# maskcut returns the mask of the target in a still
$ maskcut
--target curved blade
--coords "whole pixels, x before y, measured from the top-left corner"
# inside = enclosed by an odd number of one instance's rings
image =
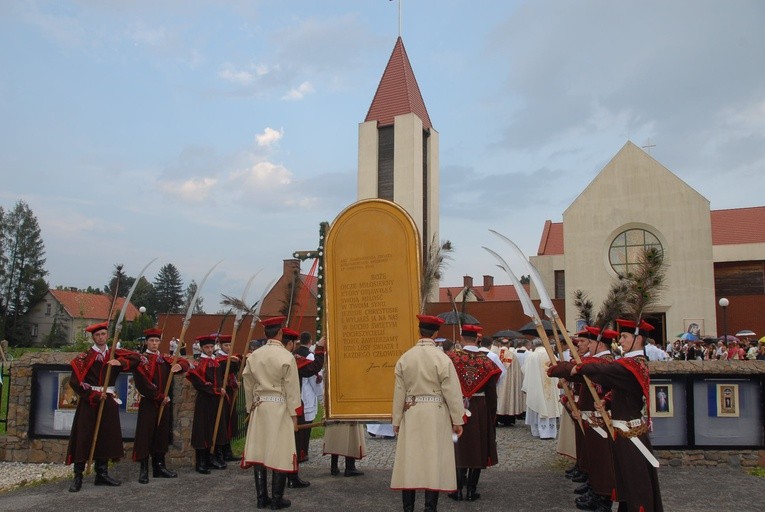
[[[246,304],[246,298],[254,280],[262,270],[261,269],[251,276],[246,285],[244,291],[242,295],[241,301]],[[237,322],[241,321],[244,314],[244,311],[237,309],[235,320]]]
[[[195,293],[192,299],[189,304],[184,321],[184,323],[189,322],[194,310],[202,289],[206,281],[213,271],[223,260],[219,260],[212,268],[211,267],[205,275],[202,280],[198,285]]]
[[[126,298],[115,326],[115,333],[120,328],[123,321],[129,304],[133,294],[140,280],[143,276],[148,267],[159,258],[155,257],[145,265],[141,271],[136,278]]]
[[[496,235],[508,244],[517,256],[525,265],[540,297],[540,307],[549,313],[554,310],[554,307],[551,299],[546,289],[539,273],[522,251],[513,241],[495,230],[489,229],[489,231]]]
[[[498,254],[492,250],[484,246],[483,248],[498,260],[500,268],[502,268],[508,274],[521,302],[524,313],[532,319],[538,319],[539,315],[534,307],[532,302],[525,289],[516,276],[512,271],[506,261]]]

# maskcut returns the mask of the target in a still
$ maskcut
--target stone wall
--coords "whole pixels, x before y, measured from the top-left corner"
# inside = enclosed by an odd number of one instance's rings
[[[743,375],[747,376],[760,375],[765,375],[765,361],[757,360],[691,360],[687,361],[681,360],[671,360],[669,361],[653,361],[648,363],[651,376],[669,376],[679,374],[698,374],[721,375]]]
[[[727,466],[734,467],[753,468],[759,466],[765,467],[765,450],[669,450],[655,449],[654,453],[662,466],[671,466],[675,467],[682,466]]]
[[[71,352],[36,352],[24,354],[20,359],[12,362],[10,382],[7,432],[6,436],[0,438],[0,460],[19,462],[46,462],[61,463],[65,462],[68,438],[30,438],[29,433],[33,369],[34,365],[42,365],[69,364],[76,354]],[[167,455],[169,464],[176,465],[192,462],[194,452],[189,443],[193,416],[195,392],[192,385],[183,377],[174,379],[173,390],[173,442]],[[125,441],[124,445],[126,458],[130,458],[132,451],[132,442]]]

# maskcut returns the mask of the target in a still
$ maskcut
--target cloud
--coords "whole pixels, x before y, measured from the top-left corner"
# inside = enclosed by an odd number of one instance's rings
[[[207,199],[213,193],[214,189],[218,182],[217,178],[207,177],[200,178],[192,178],[180,181],[159,181],[160,189],[187,202],[201,202]]]
[[[218,76],[225,81],[238,86],[250,86],[254,84],[261,78],[269,74],[272,70],[266,64],[250,64],[238,69],[233,63],[225,63],[218,73]]]
[[[286,95],[282,96],[282,99],[287,100],[299,100],[303,99],[306,95],[311,93],[314,91],[313,87],[310,82],[305,82],[301,83],[297,88],[292,88]]]
[[[266,127],[263,133],[256,135],[256,141],[258,146],[265,147],[269,147],[273,145],[280,140],[283,136],[283,130],[276,130],[270,127]]]
[[[137,45],[156,47],[164,46],[167,42],[167,35],[165,27],[150,27],[142,20],[131,24],[127,27],[126,32],[127,37]]]
[[[228,179],[229,185],[234,185],[237,190],[244,196],[249,196],[253,195],[262,196],[272,195],[275,192],[282,190],[293,182],[292,173],[283,166],[266,161],[257,162],[247,168],[234,171],[229,175]]]

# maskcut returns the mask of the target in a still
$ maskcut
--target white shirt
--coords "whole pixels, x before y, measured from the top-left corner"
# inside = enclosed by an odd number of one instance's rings
[[[495,364],[501,371],[501,373],[497,381],[497,386],[499,386],[508,371],[500,359],[499,355],[486,348],[482,347],[464,347],[465,351],[471,348],[476,349],[470,351],[477,351],[485,353]]]
[[[645,353],[649,361],[662,361],[670,359],[669,355],[663,350],[657,346],[649,343],[645,347]]]

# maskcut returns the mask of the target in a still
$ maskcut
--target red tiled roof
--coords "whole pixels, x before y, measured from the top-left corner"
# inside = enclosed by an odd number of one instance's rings
[[[546,220],[537,255],[560,255],[564,254],[563,229],[563,223],[554,223],[549,220]]]
[[[520,299],[513,285],[494,285],[487,291],[483,290],[483,286],[479,285],[471,288],[471,289],[479,299],[487,302],[502,301],[516,301]],[[447,290],[451,292],[452,297],[456,299],[459,294],[464,290],[463,286],[457,287],[441,287],[439,290],[439,302],[450,302]],[[529,292],[529,285],[524,283],[523,287]]]
[[[751,243],[765,243],[765,206],[759,207],[741,208],[722,210],[710,210],[712,233],[712,245],[746,244]]]
[[[57,290],[51,289],[50,292],[63,306],[66,312],[73,318],[104,320],[108,319],[111,302],[111,297],[103,294],[96,294],[65,290]],[[136,307],[132,303],[128,305],[125,317],[125,321],[131,321],[135,319],[139,313]],[[118,297],[115,305],[115,309],[118,313],[121,309],[125,299],[122,297]]]
[[[370,121],[376,120],[379,126],[388,126],[394,124],[394,116],[412,113],[416,114],[422,121],[423,128],[428,130],[432,127],[431,122],[405,49],[401,37],[398,37],[390,58],[381,79],[365,120]]]
[[[757,243],[765,243],[765,206],[757,207],[739,208],[723,210],[710,210],[711,219],[712,241],[713,245],[727,245]],[[537,255],[555,255],[564,253],[563,238],[563,223],[554,223],[546,220]]]

